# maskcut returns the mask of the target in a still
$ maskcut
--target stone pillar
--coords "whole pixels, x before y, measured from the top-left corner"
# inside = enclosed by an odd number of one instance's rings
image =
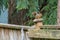
[[[57,12],[57,24],[60,25],[60,0],[58,0]]]

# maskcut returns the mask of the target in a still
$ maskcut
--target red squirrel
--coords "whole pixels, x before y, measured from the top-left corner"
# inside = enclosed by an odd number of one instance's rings
[[[42,13],[38,12],[40,13],[35,12],[31,13],[35,16],[35,19],[40,19],[42,17]]]
[[[41,22],[42,13],[38,12],[40,13],[34,12],[32,13],[35,18],[34,20],[37,19],[35,25],[35,26],[36,29],[40,29],[40,26],[43,25],[42,20]]]

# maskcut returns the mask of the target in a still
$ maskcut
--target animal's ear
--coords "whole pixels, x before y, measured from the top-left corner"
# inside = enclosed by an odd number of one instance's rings
[[[39,14],[42,14],[40,11]]]
[[[33,12],[32,14],[34,15],[32,16],[36,16],[37,12]]]
[[[41,19],[42,15],[42,14],[39,14]]]
[[[42,16],[42,14],[43,13],[39,12],[39,15]]]

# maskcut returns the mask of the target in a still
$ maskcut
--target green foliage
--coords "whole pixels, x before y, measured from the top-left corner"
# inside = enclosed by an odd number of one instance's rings
[[[38,0],[21,0],[17,1],[17,8],[16,6],[17,10],[28,9],[28,11],[25,16],[29,16],[31,19],[29,19],[26,23],[26,25],[32,25],[33,24],[32,20],[33,17],[32,12],[37,11],[38,11]]]
[[[8,6],[8,0],[0,0],[0,15],[1,13],[1,9],[3,12],[3,7],[4,5],[6,9]]]
[[[28,7],[28,3],[29,5],[28,0],[19,0],[17,3],[17,8],[16,6],[17,10],[27,9]]]
[[[28,15],[31,17],[33,17],[32,14],[32,12],[36,11],[37,13],[38,9],[38,0],[31,0],[33,1],[29,0],[29,11]]]
[[[31,20],[30,20],[26,22],[26,25],[29,26],[34,25],[33,21]]]
[[[47,24],[53,25],[57,23],[57,0],[51,1],[53,0],[47,0],[48,4],[44,7],[43,6],[42,10],[46,11],[42,13],[44,13],[43,17],[44,21],[43,20],[44,24],[45,24],[49,25]]]
[[[3,0],[3,5],[6,7],[4,8],[8,8],[8,0]]]
[[[33,0],[35,1],[33,2],[32,0],[32,4],[29,0],[30,5],[29,8],[30,6],[29,11],[29,12],[27,16],[30,16],[32,19],[32,14],[30,14],[34,11],[38,11],[39,9],[38,7],[41,7],[39,8],[43,7],[44,8],[40,9],[40,11],[43,11],[42,15],[43,13],[43,20],[44,18],[43,22],[44,24],[49,25],[53,25],[57,23],[57,0],[52,1],[54,0],[49,0],[45,1],[48,3],[44,6],[41,5],[45,4],[44,0],[40,0],[39,4],[40,2],[40,5],[38,6],[38,1]],[[30,24],[30,23],[28,24],[29,26]],[[36,1],[36,5],[35,3]],[[35,5],[34,6],[34,4],[35,4]],[[29,22],[30,22],[30,21],[29,20]],[[32,24],[32,21],[31,23]]]
[[[0,9],[4,9],[3,8],[4,5],[7,9],[8,5],[8,0],[0,0]]]
[[[46,24],[56,24],[57,18],[56,19],[57,15],[57,0],[15,0],[17,1],[16,4],[17,4],[16,8],[17,10],[28,9],[28,11],[25,16],[29,16],[31,18],[27,23],[27,25],[32,25],[33,24],[32,21],[33,15],[32,17],[32,12],[36,11],[37,13],[39,9],[41,11],[42,11],[44,21],[43,19],[43,23]],[[3,8],[3,4],[7,9],[8,5],[8,0],[0,0],[0,10]],[[44,6],[42,5],[45,4],[44,1],[48,3]],[[38,4],[39,4],[39,5],[38,6]],[[42,7],[42,8],[41,9],[41,7]]]
[[[38,11],[38,0],[21,0],[17,1],[17,8],[16,6],[17,10],[28,9],[30,10],[28,12],[27,15],[28,16],[32,17],[32,12],[34,11]]]
[[[3,4],[2,6],[3,2],[4,1],[0,0],[0,13],[1,15],[1,10],[3,6]]]

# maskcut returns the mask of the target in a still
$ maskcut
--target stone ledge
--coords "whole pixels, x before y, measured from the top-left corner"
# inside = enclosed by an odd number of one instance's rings
[[[27,32],[28,36],[32,38],[44,38],[55,39],[60,39],[60,30],[39,30],[37,31],[33,30],[35,31],[31,30]]]

